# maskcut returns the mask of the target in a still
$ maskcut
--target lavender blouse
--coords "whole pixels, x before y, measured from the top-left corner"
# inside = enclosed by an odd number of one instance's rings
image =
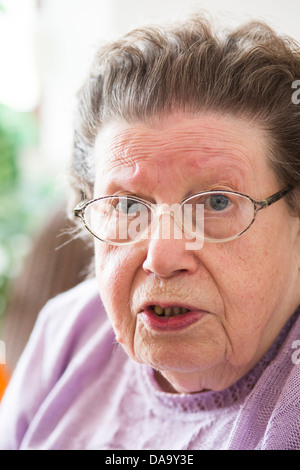
[[[296,346],[300,350],[300,320],[298,311],[294,314],[270,349],[255,367],[239,381],[223,391],[188,394],[173,394],[162,391],[156,382],[153,372],[149,367],[133,362],[116,342],[113,332],[99,297],[95,280],[89,280],[50,301],[40,314],[28,344],[19,362],[0,407],[0,449],[72,449],[157,450],[234,449],[275,449],[279,450],[300,449],[300,366]]]

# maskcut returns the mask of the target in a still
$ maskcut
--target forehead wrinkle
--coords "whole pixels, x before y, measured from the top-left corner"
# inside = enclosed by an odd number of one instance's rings
[[[215,121],[201,123],[195,126],[189,122],[188,126],[181,127],[176,125],[170,128],[170,126],[150,127],[143,123],[127,128],[117,127],[112,137],[108,134],[111,138],[106,141],[106,147],[105,158],[100,161],[102,173],[108,176],[110,172],[118,171],[118,167],[132,169],[135,175],[138,171],[139,163],[145,163],[148,168],[154,164],[155,157],[161,158],[160,163],[167,157],[170,164],[174,153],[174,158],[178,159],[178,153],[195,153],[195,158],[190,160],[191,166],[200,171],[211,167],[216,163],[225,164],[227,169],[231,164],[227,161],[222,162],[218,157],[229,157],[233,167],[237,167],[243,174],[253,175],[253,165],[251,153],[251,146],[247,145],[250,136],[253,146],[260,140],[258,134],[252,131],[241,134],[234,126],[224,126]],[[101,137],[102,131],[99,135],[100,141],[104,141]],[[263,149],[260,141],[260,148]]]
[[[118,167],[129,168],[136,170],[139,162],[143,161],[147,163],[151,163],[152,159],[150,154],[145,147],[145,137],[138,138],[137,134],[129,136],[128,131],[125,131],[112,138],[107,147],[106,158],[104,163],[102,159],[102,163],[103,174],[109,173]]]
[[[224,156],[229,154],[233,158],[239,163],[239,159],[235,156],[240,153],[246,160],[248,157],[246,151],[236,144],[229,140],[222,145],[217,145],[216,140],[207,136],[205,143],[197,136],[183,133],[179,136],[177,131],[165,136],[163,141],[159,139],[153,139],[153,136],[135,136],[126,142],[118,136],[112,140],[107,149],[105,167],[108,171],[118,166],[135,167],[140,161],[151,162],[154,155],[161,157],[166,156],[171,157],[174,152],[177,154],[175,158],[178,158],[178,152],[189,153],[198,152],[199,163],[213,162],[210,158],[206,161],[205,156],[210,157]],[[198,160],[196,155],[194,161]]]

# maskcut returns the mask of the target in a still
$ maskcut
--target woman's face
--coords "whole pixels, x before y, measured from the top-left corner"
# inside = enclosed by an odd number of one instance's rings
[[[114,329],[117,339],[132,358],[154,368],[161,383],[167,389],[182,392],[193,392],[205,389],[222,390],[243,376],[265,353],[300,302],[299,262],[300,256],[299,219],[291,215],[284,199],[259,212],[253,225],[240,238],[224,243],[207,243],[187,249],[186,238],[160,237],[159,232],[166,216],[162,216],[153,237],[132,245],[114,246],[95,240],[96,272],[101,297]],[[259,125],[232,117],[204,114],[196,117],[178,112],[147,124],[137,121],[135,125],[119,122],[110,123],[98,136],[95,147],[96,169],[95,197],[118,194],[134,195],[154,203],[172,205],[195,193],[207,190],[225,189],[244,193],[257,200],[264,199],[281,189],[267,161],[267,149],[268,137]],[[193,312],[162,319],[150,310],[150,305],[183,307]]]

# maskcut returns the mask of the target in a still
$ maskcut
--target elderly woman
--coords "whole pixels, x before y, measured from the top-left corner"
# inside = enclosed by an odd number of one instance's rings
[[[78,203],[74,212],[85,232],[95,243],[95,277],[50,301],[40,315],[32,335],[3,400],[0,428],[1,449],[300,449],[299,350],[300,328],[298,307],[300,303],[300,227],[298,190],[300,186],[300,107],[293,103],[294,83],[300,76],[300,55],[298,46],[290,40],[280,37],[265,24],[251,23],[225,35],[217,35],[206,20],[198,19],[163,28],[151,27],[136,30],[99,50],[87,81],[80,92],[72,170]]]

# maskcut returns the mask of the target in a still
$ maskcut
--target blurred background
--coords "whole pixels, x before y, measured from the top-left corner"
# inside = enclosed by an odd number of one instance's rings
[[[72,146],[72,125],[76,94],[85,76],[97,46],[104,41],[109,41],[137,26],[147,23],[167,22],[180,19],[196,11],[205,10],[223,24],[232,26],[251,18],[266,20],[280,32],[287,34],[300,41],[299,15],[300,11],[300,0],[226,0],[0,0],[0,243],[0,338],[5,340],[9,366],[12,370],[30,333],[38,311],[48,298],[76,284],[85,274],[91,252],[77,240],[56,250],[67,241],[67,236],[58,234],[70,223],[66,220],[64,209],[68,194],[67,176]]]

